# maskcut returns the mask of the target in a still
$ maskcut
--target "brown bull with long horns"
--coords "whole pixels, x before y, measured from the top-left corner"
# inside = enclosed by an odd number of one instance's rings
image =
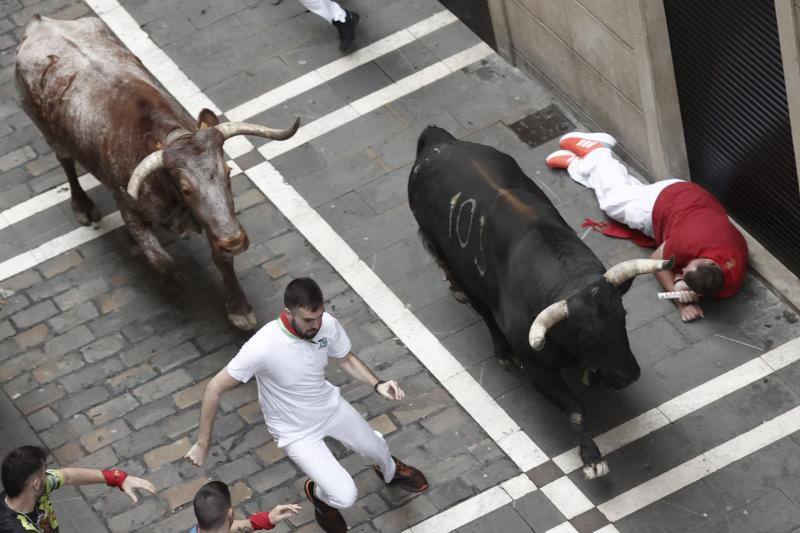
[[[409,203],[428,245],[454,284],[484,319],[490,331],[496,355],[508,369],[518,364],[538,391],[558,406],[578,434],[585,476],[590,479],[608,473],[608,466],[588,431],[585,405],[567,386],[560,373],[563,368],[583,362],[588,365],[584,382],[603,384],[619,389],[633,383],[641,373],[628,341],[622,297],[636,275],[672,268],[670,260],[629,260],[607,269],[566,223],[544,193],[523,172],[512,157],[488,146],[458,140],[444,130],[429,126],[419,138],[416,159],[408,182]]]
[[[235,275],[232,257],[248,249],[249,238],[236,217],[231,189],[230,170],[221,151],[225,140],[243,133],[281,141],[294,135],[299,122],[281,131],[254,124],[231,122],[220,123],[214,112],[204,109],[195,121],[147,72],[141,63],[97,18],[63,21],[35,16],[27,27],[16,54],[16,79],[23,107],[39,128],[55,153],[69,180],[72,207],[81,225],[99,221],[101,215],[78,183],[75,160],[113,192],[123,220],[150,264],[170,282],[182,284],[182,276],[176,272],[174,262],[154,234],[154,225],[163,225],[184,235],[205,230],[214,262],[223,277],[228,318],[239,329],[253,329],[258,323]]]

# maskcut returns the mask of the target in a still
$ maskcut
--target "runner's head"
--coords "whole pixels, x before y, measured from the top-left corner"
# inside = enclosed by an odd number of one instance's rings
[[[0,475],[6,495],[10,498],[16,498],[29,490],[37,497],[44,492],[45,484],[46,451],[38,446],[22,446],[11,451],[4,459],[0,468]]]
[[[720,267],[713,260],[702,258],[691,261],[683,270],[684,280],[691,290],[700,295],[712,295],[720,291],[724,282],[724,276]]]
[[[284,294],[284,303],[293,327],[300,337],[308,340],[313,338],[319,330],[324,309],[322,292],[317,283],[312,278],[296,278],[287,285]]]
[[[194,509],[198,524],[199,529],[204,530],[212,530],[223,528],[227,531],[233,523],[233,516],[234,516],[230,492],[226,484],[221,481],[211,481],[203,486],[197,493],[193,501]]]

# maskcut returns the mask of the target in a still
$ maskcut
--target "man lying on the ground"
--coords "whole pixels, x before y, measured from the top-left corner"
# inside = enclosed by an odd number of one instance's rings
[[[119,469],[100,470],[83,468],[46,469],[46,451],[36,446],[24,446],[13,450],[3,460],[0,474],[4,491],[0,500],[0,533],[58,533],[59,527],[50,496],[54,490],[67,485],[83,485],[103,483],[123,491],[135,502],[139,502],[135,490],[143,490],[155,495],[156,489],[149,481],[130,475]]]
[[[549,155],[546,160],[548,167],[566,169],[573,180],[594,190],[601,209],[611,218],[652,238],[656,248],[650,258],[659,259],[675,256],[675,266],[672,272],[659,271],[655,275],[665,292],[681,291],[684,295],[681,299],[673,300],[683,321],[688,322],[704,316],[703,311],[696,302],[702,294],[724,299],[735,294],[743,282],[747,261],[747,247],[745,239],[730,221],[724,208],[711,194],[697,184],[676,179],[665,180],[646,185],[628,173],[624,165],[615,158],[610,150],[617,142],[610,134],[574,132],[562,136],[559,150]]]
[[[228,486],[223,481],[212,481],[201,487],[195,496],[193,502],[194,511],[198,524],[191,529],[189,533],[245,533],[257,530],[269,530],[283,520],[300,511],[302,507],[293,504],[285,505],[278,505],[268,512],[258,512],[243,520],[235,520],[231,496]]]

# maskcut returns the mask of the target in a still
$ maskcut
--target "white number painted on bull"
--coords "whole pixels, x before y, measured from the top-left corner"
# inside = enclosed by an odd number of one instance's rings
[[[477,201],[473,198],[468,199],[461,203],[456,213],[456,206],[459,202],[462,193],[458,192],[450,199],[450,207],[448,223],[448,237],[452,239],[455,235],[462,249],[466,247],[469,243],[474,216],[477,208]],[[486,220],[485,216],[479,216],[478,254],[474,258],[474,263],[480,275],[483,277],[486,271],[486,261],[483,243]],[[462,212],[468,204],[470,208],[469,219],[469,223],[466,230],[466,235],[462,237],[460,227],[460,223]],[[455,230],[453,222],[454,213],[455,215]]]
[[[486,262],[484,249],[483,245],[484,239],[484,231],[486,220],[485,216],[481,216],[479,219],[480,226],[479,237],[479,255],[474,258],[474,262],[479,273],[482,277],[485,276],[486,268]],[[479,263],[479,257],[482,260]]]
[[[452,238],[453,233],[452,228],[452,224],[454,209],[457,202],[461,195],[461,192],[459,192],[453,196],[450,201],[449,223],[448,232],[448,238]]]
[[[456,219],[455,230],[459,243],[462,249],[466,247],[469,242],[476,206],[476,199],[468,199],[459,207]],[[470,205],[469,224],[466,232],[466,236],[462,239],[460,228],[460,221],[462,213],[466,205]]]

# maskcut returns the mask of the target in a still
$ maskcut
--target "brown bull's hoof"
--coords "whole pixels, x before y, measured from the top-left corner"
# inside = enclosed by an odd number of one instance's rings
[[[255,329],[257,326],[257,321],[255,312],[251,311],[245,314],[238,314],[228,313],[228,318],[232,325],[239,329],[249,331]]]
[[[96,222],[100,221],[102,217],[99,211],[96,207],[92,206],[90,210],[86,211],[75,209],[74,210],[76,217],[78,223],[84,226],[89,226]]]

